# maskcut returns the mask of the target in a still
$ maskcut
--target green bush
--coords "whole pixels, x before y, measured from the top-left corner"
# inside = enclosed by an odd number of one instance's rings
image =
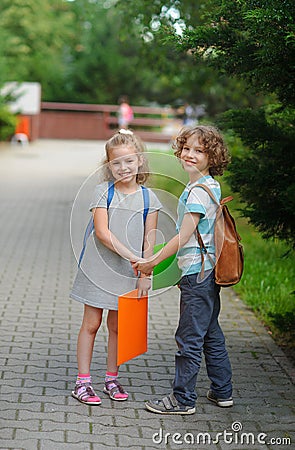
[[[5,106],[0,106],[0,141],[5,141],[11,137],[14,134],[17,122],[17,120],[16,116],[11,113]]]
[[[249,109],[238,111],[229,111],[222,116],[220,123],[226,128],[233,129],[243,143],[244,151],[234,153],[227,180],[233,191],[239,193],[243,206],[242,214],[267,238],[278,238],[287,242],[289,246],[295,248],[295,229],[294,210],[295,186],[293,180],[294,175],[293,170],[295,160],[293,146],[295,138],[295,109],[289,108],[284,108],[280,105],[269,105],[253,111]]]

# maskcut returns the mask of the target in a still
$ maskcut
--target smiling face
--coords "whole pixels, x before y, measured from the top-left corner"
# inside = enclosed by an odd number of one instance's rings
[[[183,146],[180,157],[182,165],[184,169],[189,175],[191,183],[203,176],[209,175],[209,157],[203,146],[199,141],[198,135],[194,134],[187,138],[187,139]]]
[[[136,183],[136,177],[138,173],[139,168],[142,164],[141,156],[138,154],[133,146],[129,146],[121,145],[123,146],[114,147],[109,153],[109,167],[112,173],[114,180],[125,185]]]

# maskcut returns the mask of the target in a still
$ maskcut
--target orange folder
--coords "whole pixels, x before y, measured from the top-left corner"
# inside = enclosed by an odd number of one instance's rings
[[[137,289],[118,297],[118,338],[117,361],[118,366],[131,359],[147,351],[148,312],[148,297],[146,296],[139,298],[137,297],[138,293]]]

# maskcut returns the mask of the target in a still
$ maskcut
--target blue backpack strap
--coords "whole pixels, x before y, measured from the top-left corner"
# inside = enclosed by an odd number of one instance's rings
[[[148,214],[149,208],[149,192],[147,188],[143,186],[141,186],[142,190],[143,199],[144,203],[143,218],[143,223],[145,228],[146,219]],[[142,258],[144,255],[144,250],[142,247]]]
[[[114,183],[110,181],[109,183],[108,181],[108,189],[107,206],[107,210],[108,210],[114,195]]]
[[[87,240],[93,231],[94,229],[94,220],[92,215],[85,230],[83,241],[83,245],[81,253],[79,258],[78,265],[80,267],[81,262],[85,252]],[[107,206],[107,210],[108,210],[114,195],[114,183],[109,181],[108,186]]]
[[[79,259],[78,266],[80,267],[81,262],[85,252],[86,247],[86,243],[88,238],[94,229],[94,221],[92,216],[91,219],[89,221],[84,234],[82,251],[81,251]]]
[[[144,204],[143,217],[143,222],[145,226],[147,215],[148,215],[149,207],[149,194],[148,190],[145,186],[141,186],[143,197]]]

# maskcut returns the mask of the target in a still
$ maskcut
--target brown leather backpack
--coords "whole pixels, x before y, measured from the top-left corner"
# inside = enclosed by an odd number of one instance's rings
[[[215,267],[215,283],[223,287],[227,287],[232,286],[238,283],[242,277],[244,262],[244,258],[243,247],[240,242],[241,238],[236,228],[235,220],[231,215],[226,204],[234,198],[232,197],[227,197],[221,200],[219,204],[212,192],[206,185],[198,184],[193,187],[200,187],[206,191],[214,202],[218,205],[216,213],[216,218],[214,232],[214,239],[216,255],[216,261],[215,263],[207,252],[200,234],[197,229],[197,237],[201,249],[202,263],[202,268],[201,277],[204,270],[204,253],[207,254],[210,261]]]

